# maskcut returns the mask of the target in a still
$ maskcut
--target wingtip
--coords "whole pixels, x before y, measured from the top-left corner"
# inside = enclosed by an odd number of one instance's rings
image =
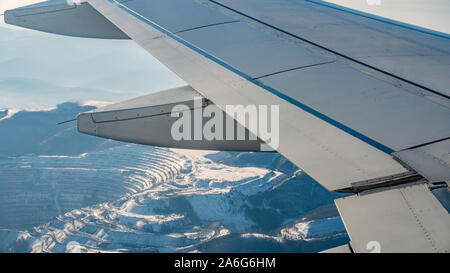
[[[83,113],[77,116],[77,128],[80,133],[82,133],[92,135],[97,135],[97,127],[92,118],[92,115],[88,113]]]
[[[7,10],[3,12],[5,13],[1,15],[3,15],[3,20],[5,24],[16,25],[14,24],[15,20],[14,20],[16,16],[14,16],[14,11],[12,10]]]

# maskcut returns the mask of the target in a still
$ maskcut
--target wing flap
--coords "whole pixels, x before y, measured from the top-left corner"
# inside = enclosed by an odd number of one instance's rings
[[[395,153],[395,156],[413,168],[423,176],[432,182],[439,182],[450,181],[450,139],[443,140],[433,143],[415,148],[405,150]]]
[[[387,252],[450,252],[450,238],[448,234],[450,227],[450,218],[448,213],[431,192],[425,184],[411,186],[363,195],[353,196],[335,200],[338,209],[351,240],[350,244],[354,252],[370,252],[374,251]]]

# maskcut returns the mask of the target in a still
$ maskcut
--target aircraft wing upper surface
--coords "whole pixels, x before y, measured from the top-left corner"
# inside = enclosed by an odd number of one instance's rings
[[[146,1],[88,0],[90,4],[120,29],[192,86],[196,90],[224,110],[226,105],[247,104],[265,105],[280,104],[280,139],[278,151],[331,191],[352,188],[352,183],[396,175],[409,174],[408,169],[392,158],[393,153],[450,137],[450,111],[446,95],[449,79],[443,75],[450,71],[449,60],[449,39],[377,21],[360,25],[356,15],[304,1],[263,1],[208,1],[164,0]],[[261,18],[287,17],[287,31],[247,15],[245,8],[262,7]],[[395,72],[400,67],[408,67],[404,62],[415,58],[424,76],[417,80],[415,72]],[[381,61],[392,56],[391,65]],[[438,84],[426,75],[440,78]],[[314,25],[321,35],[313,34]],[[384,65],[373,69],[377,61]]]
[[[374,218],[397,229],[395,241],[384,238],[386,231],[374,232],[375,240],[393,244],[387,250],[424,251],[450,251],[450,239],[446,232],[450,226],[447,210],[426,201],[434,198],[417,183],[450,181],[450,88],[450,38],[444,34],[433,33],[395,22],[388,22],[345,11],[318,1],[256,0],[201,0],[88,0],[89,5],[114,25],[104,24],[114,36],[131,38],[184,80],[195,90],[226,112],[226,105],[280,105],[279,125],[280,137],[279,146],[274,148],[330,191],[367,192],[382,187],[414,184],[410,190],[393,189],[367,196],[359,195],[337,203],[351,238],[358,251],[363,251],[368,238],[354,231]],[[417,243],[403,244],[397,242],[407,242],[410,235],[422,237]],[[6,14],[7,20],[17,20],[13,11]],[[394,215],[403,215],[405,221],[399,224]],[[433,211],[432,216],[423,216],[423,211]],[[431,219],[438,221],[434,224],[423,224]],[[360,206],[363,210],[355,211],[353,206]],[[390,213],[389,205],[398,209]],[[259,132],[248,128],[254,135]]]

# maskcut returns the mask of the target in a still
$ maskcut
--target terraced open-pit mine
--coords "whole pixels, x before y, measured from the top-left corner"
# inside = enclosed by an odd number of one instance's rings
[[[234,251],[265,252],[302,252],[319,251],[345,243],[349,239],[332,201],[339,195],[331,194],[277,153],[240,153],[188,151],[127,144],[80,135],[73,124],[56,125],[57,121],[67,120],[81,112],[93,108],[76,104],[63,104],[52,110],[30,112],[24,111],[9,116],[7,112],[0,120],[0,139],[5,146],[0,147],[0,252],[65,252],[75,250],[83,252],[230,252]]]

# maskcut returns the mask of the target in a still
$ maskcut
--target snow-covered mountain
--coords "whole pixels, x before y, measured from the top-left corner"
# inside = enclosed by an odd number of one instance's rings
[[[180,150],[128,144],[78,134],[74,123],[56,124],[61,121],[73,119],[78,113],[94,108],[74,103],[64,103],[53,109],[40,111],[0,112],[0,158],[0,252],[66,252],[72,244],[77,244],[80,251],[168,252],[179,251],[224,252],[273,252],[282,251],[301,252],[318,251],[344,243],[349,240],[332,201],[339,195],[330,193],[277,153],[248,153]]]

